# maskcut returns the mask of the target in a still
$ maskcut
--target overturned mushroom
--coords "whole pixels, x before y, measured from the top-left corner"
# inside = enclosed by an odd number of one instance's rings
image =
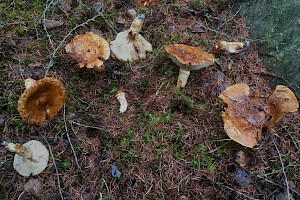
[[[116,97],[118,100],[120,104],[120,108],[119,109],[120,113],[124,113],[127,109],[128,105],[125,95],[126,94],[122,91],[118,91],[116,95]]]
[[[185,87],[186,84],[191,71],[198,70],[205,67],[211,66],[214,62],[215,60],[213,55],[206,52],[199,48],[182,44],[175,44],[173,45],[168,45],[164,47],[169,56],[175,64],[179,66],[180,68],[179,74],[177,82],[177,86],[178,88]]]
[[[105,68],[102,60],[100,59],[106,60],[108,59],[110,55],[110,51],[109,44],[106,40],[98,35],[93,33],[94,32],[87,32],[87,33],[76,36],[70,43],[66,45],[65,49],[67,53],[69,53],[71,57],[77,61],[80,67],[81,68],[86,66],[88,68],[94,68],[98,71],[104,71]]]
[[[143,36],[138,33],[141,29],[145,17],[143,14],[139,14],[134,20],[131,25],[130,29],[122,32],[118,33],[115,40],[111,42],[111,47],[110,47],[112,52],[119,60],[126,61],[132,61],[145,58],[146,56],[146,52],[151,52],[152,50],[152,46],[148,41],[147,42]]]
[[[250,44],[249,41],[237,42],[233,42],[219,41],[215,46],[215,50],[221,53],[238,53],[244,50],[249,47]]]
[[[282,119],[285,113],[289,113],[294,112],[299,108],[299,104],[295,95],[288,87],[280,85],[278,85],[274,91],[272,93],[267,99],[268,104],[269,106],[267,110],[268,114],[271,116],[271,119],[266,123],[266,127],[270,130],[276,126]]]
[[[252,148],[256,145],[261,138],[262,132],[262,127],[265,122],[266,118],[266,113],[258,109],[254,104],[258,103],[256,98],[254,102],[250,97],[250,88],[245,84],[236,84],[226,89],[220,94],[219,98],[223,100],[227,104],[227,108],[225,110],[222,115],[224,122],[224,129],[226,134],[233,140],[244,146]]]
[[[47,167],[48,163],[49,153],[46,147],[40,142],[35,140],[31,140],[24,144],[22,144],[24,145],[5,142],[1,143],[10,151],[16,153],[14,159],[13,166],[16,171],[21,175],[27,177],[31,175],[36,175],[40,173]]]
[[[18,101],[18,110],[20,115],[22,119],[28,123],[33,124],[40,124],[44,123],[47,119],[51,119],[55,117],[60,111],[66,99],[66,90],[63,85],[61,81],[55,78],[51,77],[47,77],[36,81],[32,79],[28,79],[25,81],[26,89]]]

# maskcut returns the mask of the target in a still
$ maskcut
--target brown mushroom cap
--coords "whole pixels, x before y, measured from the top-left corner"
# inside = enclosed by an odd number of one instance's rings
[[[213,55],[199,48],[182,44],[174,44],[172,45],[168,45],[164,47],[169,56],[179,67],[189,71],[196,70],[212,65],[214,63],[215,59]]]
[[[266,126],[267,126],[269,130],[276,126],[282,119],[285,113],[295,112],[299,108],[299,104],[295,95],[288,87],[280,85],[278,85],[272,93],[267,99],[267,100],[269,107],[267,110],[268,114],[272,117],[267,123]]]
[[[86,66],[87,68],[100,67],[103,65],[103,60],[102,62],[99,58],[106,60],[109,58],[110,54],[110,50],[109,43],[103,38],[98,35],[93,33],[94,32],[87,32],[87,33],[76,36],[70,43],[66,45],[65,49],[67,53],[69,53],[71,57],[77,61],[78,61],[79,66],[82,67]]]
[[[224,129],[228,137],[242,145],[248,147],[253,148],[258,142],[261,138],[262,132],[261,128],[264,123],[266,119],[266,115],[264,111],[259,111],[254,104],[258,101],[249,98],[250,93],[250,89],[248,85],[244,84],[236,84],[226,89],[220,94],[219,98],[223,100],[227,104],[227,108],[225,110],[222,115],[224,122]]]
[[[47,119],[51,119],[55,117],[60,111],[66,99],[66,90],[64,86],[61,81],[55,78],[51,77],[47,77],[36,81],[36,83],[27,89],[25,91],[19,99],[18,104],[18,110],[22,119],[31,124],[40,124],[44,123]]]

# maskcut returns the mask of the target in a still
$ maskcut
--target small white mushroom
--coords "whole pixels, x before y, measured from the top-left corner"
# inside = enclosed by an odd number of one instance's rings
[[[127,109],[128,105],[125,95],[125,93],[121,91],[119,91],[118,93],[117,91],[116,97],[118,100],[120,104],[120,108],[119,109],[120,113],[124,113]]]
[[[249,47],[250,43],[249,41],[237,42],[231,42],[223,41],[219,41],[215,46],[215,50],[219,52],[228,53],[239,53]]]
[[[21,175],[27,177],[31,175],[36,175],[40,173],[47,167],[48,163],[49,153],[46,147],[40,142],[35,140],[32,140],[22,145],[18,144],[4,142],[1,144],[5,145],[8,150],[16,153],[14,159],[13,166],[16,171]]]
[[[112,52],[119,60],[126,61],[132,61],[145,58],[146,56],[146,52],[151,52],[152,50],[152,46],[143,36],[138,33],[141,29],[145,17],[143,14],[139,14],[134,20],[131,25],[130,29],[122,32],[118,33],[115,40],[111,42],[111,46],[110,47]]]

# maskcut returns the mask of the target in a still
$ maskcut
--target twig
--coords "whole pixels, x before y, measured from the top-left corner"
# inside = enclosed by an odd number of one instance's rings
[[[182,178],[178,184],[177,188],[178,186],[178,191],[179,193],[179,188],[182,182],[187,179],[187,178],[193,174],[193,172],[191,172],[191,173]]]
[[[258,200],[260,199],[253,198],[249,196],[234,189],[223,184],[219,182],[216,182],[216,184],[220,186],[235,192],[238,194],[239,194],[251,200]]]
[[[41,20],[43,28],[46,33],[46,35],[53,50],[55,50],[55,48],[53,42],[51,38],[51,36],[48,31],[45,24],[46,20],[46,15],[47,11],[51,6],[54,2],[55,1],[51,0],[49,3],[49,0],[47,0],[46,3],[45,9],[43,11],[42,18]]]
[[[92,128],[100,130],[106,131],[108,131],[103,128],[92,126],[86,125],[73,121],[69,120],[69,122],[73,123],[73,124],[87,128]]]
[[[18,60],[18,64],[21,76],[24,82],[25,81],[24,74],[23,76],[24,71],[21,67],[20,62],[20,60]]]
[[[72,151],[75,159],[76,164],[80,171],[82,171],[80,165],[79,165],[77,156],[74,148],[71,141],[68,131],[67,122],[66,122],[65,107],[66,107],[64,103],[63,115],[64,119],[64,124],[67,137]]]
[[[286,186],[286,190],[288,199],[292,199],[290,198],[290,194],[289,190],[290,190],[288,181],[287,176],[285,171],[285,167],[283,162],[282,159],[281,154],[273,138],[273,135],[271,135],[271,139],[274,145],[279,156],[280,162],[282,167],[282,171],[284,175]]]
[[[26,192],[24,191],[22,191],[22,192],[19,196],[17,200],[20,200],[22,195]]]
[[[45,137],[41,134],[40,135],[44,140],[47,143],[49,150],[53,163],[54,167],[56,172],[58,185],[59,191],[60,196],[62,200],[64,200],[63,193],[62,195],[62,190],[60,182],[59,174],[57,166],[55,160],[54,155],[53,155],[51,146]]]

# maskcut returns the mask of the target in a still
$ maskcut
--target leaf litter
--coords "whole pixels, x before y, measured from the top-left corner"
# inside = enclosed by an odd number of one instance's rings
[[[204,198],[203,194],[210,194],[210,199],[245,199],[240,193],[257,198],[262,194],[267,197],[275,192],[274,185],[253,177],[251,183],[241,189],[228,176],[227,170],[233,165],[231,157],[237,149],[244,148],[229,140],[223,129],[223,122],[219,113],[223,110],[222,105],[217,98],[223,90],[236,83],[245,83],[263,96],[268,96],[271,90],[267,85],[266,80],[269,76],[262,64],[254,44],[244,51],[242,56],[223,54],[215,54],[216,58],[222,60],[224,64],[232,63],[230,67],[220,67],[216,65],[210,69],[203,69],[193,73],[185,89],[179,93],[173,90],[176,85],[177,70],[161,49],[164,45],[178,43],[199,47],[211,53],[217,41],[242,41],[249,38],[248,30],[244,18],[236,15],[232,10],[229,2],[203,1],[200,5],[193,1],[152,1],[145,1],[148,7],[139,9],[133,1],[114,1],[101,1],[101,10],[105,19],[100,17],[76,28],[95,14],[93,7],[98,1],[72,1],[72,9],[66,13],[58,13],[53,4],[46,8],[46,3],[38,2],[44,7],[31,13],[25,20],[39,19],[44,8],[49,19],[62,19],[65,23],[60,27],[49,31],[52,41],[52,45],[43,30],[24,23],[12,24],[1,29],[1,41],[11,41],[3,34],[14,29],[13,43],[18,44],[12,47],[1,42],[1,54],[7,61],[9,68],[1,68],[1,89],[0,114],[5,116],[5,127],[0,129],[5,139],[23,142],[38,138],[42,133],[50,141],[53,154],[58,167],[59,175],[53,173],[53,161],[39,176],[47,189],[44,194],[47,199],[58,199],[58,179],[63,187],[63,196],[67,199],[79,199],[86,196],[121,199],[165,198],[174,199],[184,198],[195,199]],[[53,51],[52,46],[58,45],[61,41],[70,42],[72,37],[96,29],[101,30],[101,34],[110,41],[114,40],[116,33],[112,30],[122,31],[129,27],[132,18],[125,13],[130,8],[136,9],[139,15],[141,10],[146,13],[146,19],[141,33],[153,45],[153,53],[147,54],[147,58],[131,63],[121,63],[113,58],[106,61],[109,69],[119,69],[121,75],[113,76],[106,72],[101,74],[88,69],[79,69],[70,57],[66,55],[62,48],[58,48],[50,73],[56,77],[60,77],[69,89],[65,115],[61,114],[40,128],[21,122],[14,104],[23,90],[22,74],[28,76],[33,71],[46,67]],[[281,138],[278,143],[290,165],[286,165],[289,180],[294,181],[299,189],[295,173],[299,172],[299,165],[293,163],[298,159],[297,148],[299,122],[298,112],[283,116],[274,129]],[[268,180],[283,185],[283,177],[279,168],[277,173],[267,174],[280,165],[278,158],[273,146],[268,141],[268,136],[263,131],[262,138],[257,146],[251,150],[257,161],[256,166],[246,165],[254,174],[265,174]],[[1,182],[1,194],[8,195],[13,199],[18,199],[24,184],[9,164],[11,157],[0,157],[6,172],[0,172]],[[118,111],[119,105],[111,91],[121,86],[130,98],[130,109],[121,116]],[[69,127],[75,134],[70,134],[83,173],[72,164],[67,168],[61,168],[61,161],[74,159],[64,129]],[[116,180],[112,175],[112,160],[117,160],[122,167],[122,176]],[[7,6],[8,11],[16,11],[20,8],[29,9],[38,9],[37,7],[21,5],[23,1],[16,1],[14,5]],[[178,109],[172,109],[172,103],[177,96],[183,99],[186,105]],[[195,21],[202,25],[205,32],[200,29],[193,33],[189,26]],[[219,188],[216,182],[222,182],[233,190]],[[122,17],[124,23],[120,27],[116,22],[116,16]],[[35,30],[35,36],[29,35],[28,29]],[[38,79],[42,78],[44,72],[36,73]],[[241,171],[239,179],[246,179]],[[7,17],[8,22],[14,22],[14,19]],[[79,135],[81,141],[77,140],[75,133]],[[75,30],[68,35],[72,27]],[[218,24],[224,24],[220,29]]]

